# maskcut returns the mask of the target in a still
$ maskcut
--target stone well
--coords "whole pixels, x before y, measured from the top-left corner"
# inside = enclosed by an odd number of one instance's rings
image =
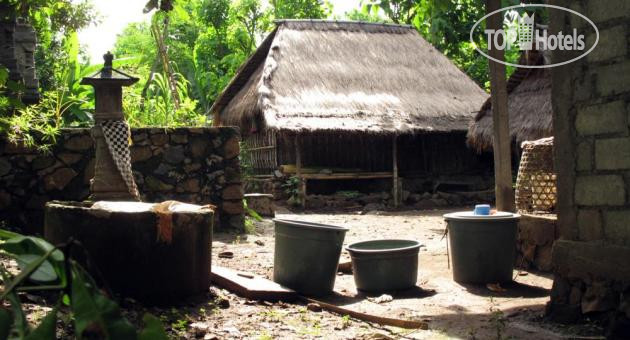
[[[46,204],[45,230],[45,238],[53,244],[62,244],[72,238],[80,242],[89,255],[89,259],[84,258],[84,252],[74,251],[87,270],[94,274],[97,268],[105,282],[114,292],[150,304],[166,304],[177,302],[182,298],[206,292],[210,284],[211,256],[209,249],[212,239],[213,210],[211,208],[187,204],[176,204],[169,207],[160,204],[168,210],[160,209],[156,204],[133,202],[66,202],[54,201]]]

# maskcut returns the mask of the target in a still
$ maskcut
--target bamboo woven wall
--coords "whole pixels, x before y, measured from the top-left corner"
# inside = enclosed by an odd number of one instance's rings
[[[276,133],[271,130],[267,130],[267,131],[250,135],[244,139],[245,148],[242,152],[247,153],[249,161],[252,167],[254,174],[268,174],[279,166],[277,158]]]

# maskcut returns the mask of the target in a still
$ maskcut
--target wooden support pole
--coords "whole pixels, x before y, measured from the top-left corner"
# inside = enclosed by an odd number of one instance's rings
[[[509,133],[509,119],[507,98],[506,77],[505,65],[501,63],[489,60],[491,92],[491,98],[493,121],[493,129],[494,133],[493,140],[494,165],[495,175],[495,186],[496,206],[499,211],[515,211],[515,200],[512,185],[511,154],[510,150],[511,144],[511,139]],[[503,15],[492,15],[487,18],[487,29],[491,29],[498,30],[503,28]],[[497,60],[504,61],[504,51],[493,46],[489,46],[489,55]],[[486,0],[486,12],[490,13],[501,8],[501,0]]]
[[[298,184],[298,200],[302,208],[306,208],[306,189],[305,180],[302,176],[302,171],[301,148],[301,142],[300,138],[297,133],[294,140],[295,148],[296,170],[296,175],[299,181]]]
[[[392,165],[393,191],[394,207],[398,207],[400,203],[399,186],[398,168],[397,159],[397,136],[398,135],[394,134],[392,140]]]

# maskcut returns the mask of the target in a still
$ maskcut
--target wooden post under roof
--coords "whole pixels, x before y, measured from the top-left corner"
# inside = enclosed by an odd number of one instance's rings
[[[300,205],[305,209],[306,201],[306,190],[305,181],[302,177],[302,173],[301,148],[301,142],[298,134],[296,133],[294,140],[295,148],[296,172],[299,182],[298,183],[298,200]]]
[[[398,176],[397,153],[397,134],[394,134],[392,140],[392,165],[393,165],[392,169],[393,185],[393,194],[394,206],[397,207],[399,206],[399,180]]]
[[[495,169],[495,188],[496,204],[497,210],[504,211],[515,211],[515,205],[514,192],[512,188],[511,154],[510,150],[511,144],[511,139],[509,133],[509,120],[507,96],[506,77],[505,64],[489,60],[490,71],[491,97],[494,136],[493,137],[494,171]],[[487,29],[493,29],[497,30],[502,29],[503,23],[503,16],[496,14],[487,17]],[[491,13],[501,8],[501,0],[486,0],[486,12]],[[489,46],[489,55],[494,58],[500,61],[504,61],[504,50]]]

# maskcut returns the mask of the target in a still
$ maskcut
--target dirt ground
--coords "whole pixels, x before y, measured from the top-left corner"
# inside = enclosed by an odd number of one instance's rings
[[[428,324],[427,330],[411,330],[379,325],[324,311],[312,311],[303,303],[272,303],[247,300],[218,287],[211,287],[207,295],[190,300],[171,308],[147,308],[131,300],[122,300],[123,313],[133,322],[139,324],[143,314],[149,312],[160,317],[172,338],[188,339],[458,339],[599,339],[602,331],[595,323],[567,326],[550,323],[543,319],[544,309],[553,280],[549,274],[526,272],[517,275],[514,284],[504,285],[505,292],[495,292],[484,286],[463,285],[453,282],[447,263],[446,240],[442,238],[445,227],[442,216],[447,210],[435,210],[362,213],[358,211],[335,213],[292,213],[280,207],[277,218],[303,220],[344,226],[349,228],[344,245],[358,241],[382,238],[401,238],[417,240],[423,245],[420,251],[417,287],[406,291],[391,293],[392,301],[381,303],[356,291],[352,275],[337,275],[335,287],[336,294],[323,300],[349,309],[386,317],[422,321]],[[212,264],[222,266],[271,278],[273,270],[273,221],[257,222],[255,233],[248,235],[215,234],[212,252]],[[22,298],[30,323],[38,323],[51,306],[45,297],[25,294]],[[72,320],[66,315],[58,325],[58,333],[61,338],[69,338],[72,333]],[[233,252],[233,258],[219,258],[221,252]],[[350,258],[344,250],[342,262]],[[5,258],[2,264],[12,266]]]
[[[326,312],[313,312],[300,305],[277,304],[269,305],[252,304],[228,293],[222,292],[231,302],[230,308],[222,310],[211,318],[212,333],[225,338],[299,339],[304,338],[349,339],[434,339],[447,338],[470,339],[553,339],[586,337],[597,338],[601,331],[595,324],[568,327],[543,321],[544,308],[552,285],[552,276],[544,273],[530,272],[515,272],[516,279],[513,284],[504,285],[505,292],[495,292],[484,286],[464,285],[454,282],[448,266],[446,240],[442,238],[445,226],[442,216],[447,210],[386,212],[306,213],[295,214],[281,208],[276,217],[309,221],[344,226],[350,229],[346,235],[344,246],[353,242],[382,238],[401,238],[417,240],[423,244],[420,253],[417,287],[406,291],[391,293],[393,301],[382,303],[373,302],[374,298],[357,293],[352,275],[338,275],[335,284],[336,295],[322,300],[340,305],[345,308],[381,316],[428,322],[428,330],[409,330],[381,326]],[[213,264],[253,273],[271,278],[273,271],[273,223],[268,220],[257,224],[255,234],[246,238],[217,234],[213,246]],[[227,251],[234,253],[233,259],[218,258],[218,254]],[[344,250],[341,262],[349,260],[349,256]]]

